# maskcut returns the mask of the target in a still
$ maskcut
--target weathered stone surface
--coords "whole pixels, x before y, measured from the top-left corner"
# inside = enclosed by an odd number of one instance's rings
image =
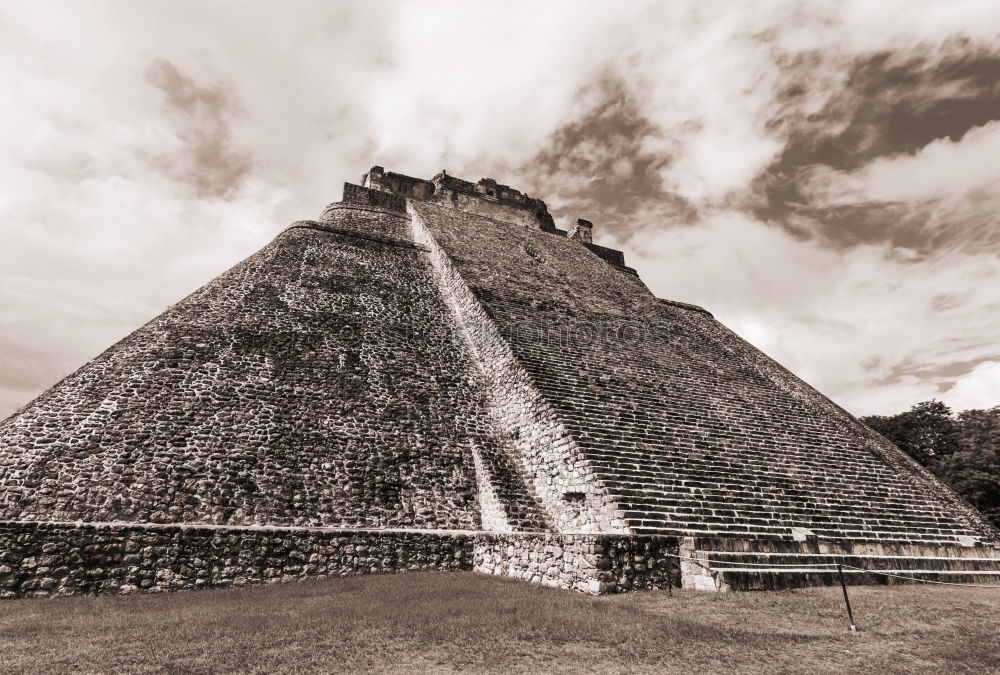
[[[485,573],[516,578],[552,586],[590,593],[603,593],[681,587],[678,537],[663,537],[585,534],[514,534],[483,534],[476,537],[474,569]]]
[[[728,537],[682,537],[680,546],[682,581],[684,588],[713,591],[786,589],[818,585],[836,585],[840,583],[839,565],[846,584],[894,584],[921,581],[1000,585],[1000,547],[993,545],[967,546],[940,546],[915,543],[885,543],[814,539],[809,541]]]
[[[5,564],[0,569],[0,598],[73,594],[155,592],[217,586],[269,583],[310,577],[339,576],[425,570],[471,570],[529,580],[548,585],[594,593],[659,588],[681,585],[677,560],[678,540],[674,537],[633,537],[617,535],[506,534],[459,531],[384,530],[116,524],[24,523],[0,523],[0,550],[5,551]],[[39,566],[39,555],[43,549],[49,550],[47,569]]]
[[[681,586],[714,590],[826,583],[829,573],[777,573],[765,565],[778,560],[900,561],[896,568],[970,577],[1000,570],[999,535],[981,516],[902,453],[714,320],[703,308],[653,297],[618,251],[592,243],[590,223],[581,219],[571,236],[555,227],[544,203],[488,178],[472,183],[441,173],[428,182],[374,168],[315,221],[295,222],[265,248],[166,311],[0,424],[0,597],[82,593],[127,593],[285,581],[304,577],[427,569],[471,569],[592,593]]]
[[[805,527],[825,537],[957,543],[959,536],[997,537],[995,531],[956,496],[885,441],[700,310],[661,302],[634,276],[611,265],[576,240],[467,213],[430,201],[411,201],[412,220],[437,267],[450,266],[451,286],[467,288],[465,325],[475,341],[487,342],[466,317],[486,316],[536,400],[572,452],[562,451],[561,474],[574,470],[603,497],[600,530],[615,507],[632,533],[716,532],[790,535],[790,527]],[[541,476],[552,471],[539,467],[535,487],[545,494]],[[537,452],[538,439],[534,437],[521,454]]]
[[[0,517],[11,520],[304,525],[375,527],[479,528],[478,495],[471,447],[491,456],[502,452],[492,431],[476,369],[431,278],[426,254],[411,244],[406,215],[377,210],[335,209],[320,223],[298,223],[262,250],[132,334],[0,425]],[[350,236],[351,230],[377,239]]]
[[[294,580],[299,578],[400,572],[410,570],[464,570],[472,567],[474,538],[467,533],[371,530],[342,530],[295,528],[263,528],[216,526],[65,524],[39,523],[0,523],[0,548],[11,562],[0,574],[0,598],[25,596],[108,593],[158,592],[214,586],[238,585]],[[43,547],[51,548],[54,570],[44,573],[32,562]],[[127,550],[140,550],[142,555],[129,558]]]

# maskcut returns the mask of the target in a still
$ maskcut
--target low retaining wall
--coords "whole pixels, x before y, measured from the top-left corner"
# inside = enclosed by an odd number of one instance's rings
[[[347,530],[159,525],[155,526],[45,523],[0,523],[0,598],[102,593],[160,592],[204,587],[252,584],[296,580],[309,577],[340,576],[420,570],[456,570],[472,568],[473,540],[469,535],[421,531]]]
[[[680,586],[680,569],[677,557],[680,540],[676,537],[581,534],[491,534],[478,534],[475,549],[475,571],[511,577],[542,584],[592,593],[604,593]]]
[[[315,528],[190,525],[97,524],[14,522],[0,522],[0,598],[106,593],[162,592],[206,587],[268,583],[319,577],[429,570],[475,570],[593,594],[680,586],[677,537],[571,534],[506,534],[466,531],[392,530],[354,530]]]
[[[792,588],[837,582],[829,567],[842,562],[848,583],[889,583],[899,579],[858,572],[858,568],[876,569],[934,580],[996,583],[1000,576],[1000,548],[993,546],[960,547],[862,542],[799,542],[642,535],[596,534],[503,533],[462,530],[394,530],[113,523],[97,524],[0,521],[0,598],[107,593],[162,592],[206,587],[270,583],[320,577],[439,570],[470,570],[594,594],[680,587],[701,590],[743,590]]]

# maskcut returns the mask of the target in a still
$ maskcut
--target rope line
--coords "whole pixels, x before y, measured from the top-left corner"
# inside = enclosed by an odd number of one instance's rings
[[[817,568],[822,567],[827,569],[817,569],[816,572],[837,572],[837,564],[844,568],[889,577],[895,577],[921,583],[967,587],[1000,589],[1000,585],[950,582],[927,579],[880,570],[858,567],[842,563],[781,564],[769,562],[766,566],[770,568],[779,567],[792,568],[813,567]],[[761,563],[754,563],[734,561],[714,561],[707,559],[668,553],[664,555],[680,559],[713,564],[728,564],[761,567]],[[943,570],[938,573],[944,574],[953,573],[962,575],[962,571],[948,570]]]
[[[896,577],[922,583],[981,588],[987,588],[1000,589],[1000,585],[951,582],[932,580],[878,570],[860,568],[847,565],[842,565],[844,567],[889,577]],[[939,573],[950,573],[961,574],[961,571],[942,571]]]
[[[759,563],[734,561],[715,561],[705,558],[699,558],[684,556],[677,554],[666,554],[666,555],[683,559],[695,561],[711,563],[753,566],[763,566]],[[792,568],[811,567],[828,567],[837,563],[810,563],[792,564],[768,563],[766,567],[788,567]]]

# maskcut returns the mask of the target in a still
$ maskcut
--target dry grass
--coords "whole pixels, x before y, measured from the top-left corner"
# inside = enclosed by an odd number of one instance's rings
[[[182,593],[171,595],[0,601],[0,672],[217,672],[221,671],[266,672],[569,672],[638,673],[738,671],[742,673],[945,672],[997,672],[1000,668],[1000,591],[920,586],[850,589],[862,633],[849,634],[839,587],[785,592],[717,595],[689,592],[632,594],[597,598],[469,573],[428,573],[322,580],[272,586]]]

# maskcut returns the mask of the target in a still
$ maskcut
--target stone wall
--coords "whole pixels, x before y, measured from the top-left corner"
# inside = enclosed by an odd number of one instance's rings
[[[473,570],[592,593],[679,587],[680,579],[676,556],[679,541],[671,537],[626,537],[610,535],[504,534],[466,531],[354,530],[305,528],[9,522],[0,522],[0,598],[80,594],[111,594],[170,591],[210,587],[281,582],[318,577],[437,570]]]
[[[500,184],[494,179],[484,178],[475,183],[454,177],[442,172],[433,178],[435,189],[435,202],[447,205],[449,201],[460,203],[465,210],[509,222],[518,222],[547,231],[554,231],[554,224],[546,205],[542,200],[531,197],[509,186]],[[478,198],[478,202],[456,198],[456,194]],[[523,222],[524,211],[530,213],[533,217]],[[499,206],[512,207],[508,211],[497,210]]]
[[[625,265],[624,253],[619,250],[613,249],[588,242],[582,242],[588,249],[607,262],[613,265],[631,273],[635,273],[635,271]]]
[[[591,593],[602,593],[660,589],[681,586],[678,537],[664,537],[574,534],[549,534],[535,535],[515,533],[511,534],[481,534],[476,541],[474,570],[486,573],[510,577],[541,584]]]
[[[481,195],[474,194],[439,186],[435,193],[433,200],[436,204],[460,211],[517,224],[525,227],[540,228],[539,216],[536,212],[528,208],[487,198]]]
[[[392,172],[387,172],[381,167],[375,165],[363,178],[362,185],[367,188],[395,194],[408,199],[420,199],[424,200],[431,199],[435,191],[435,186],[433,182]]]
[[[406,212],[406,198],[386,191],[369,189],[349,183],[344,183],[342,203],[350,205],[377,207],[402,212]]]
[[[303,528],[250,528],[190,526],[143,526],[128,524],[95,524],[91,525],[0,522],[0,598],[103,593],[161,592],[208,587],[280,582],[317,577],[428,570],[466,570],[472,567],[474,540],[469,534],[410,531],[314,530]]]

